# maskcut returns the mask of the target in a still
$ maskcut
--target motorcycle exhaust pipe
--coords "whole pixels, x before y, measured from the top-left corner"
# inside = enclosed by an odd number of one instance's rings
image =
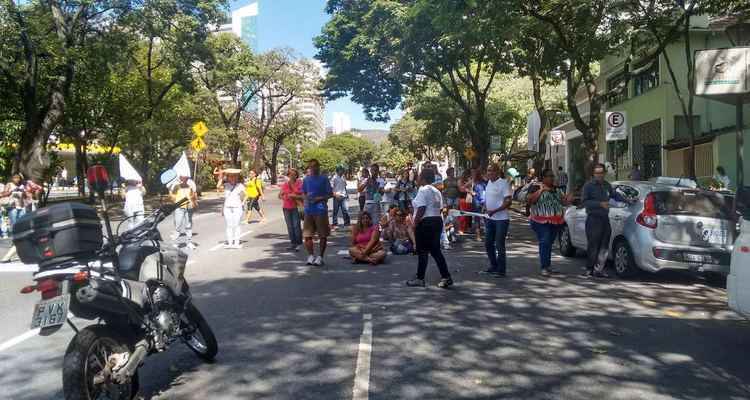
[[[91,286],[85,286],[76,291],[76,297],[80,303],[105,311],[121,315],[128,315],[130,312],[120,299],[114,296],[107,294],[105,294]]]
[[[113,371],[113,377],[116,382],[123,383],[134,376],[138,368],[149,353],[149,347],[147,339],[144,339],[136,343],[134,350],[128,359],[127,363],[116,371]]]

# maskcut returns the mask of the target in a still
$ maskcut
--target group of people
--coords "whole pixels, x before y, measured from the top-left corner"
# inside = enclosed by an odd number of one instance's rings
[[[18,219],[35,208],[42,188],[30,180],[25,180],[23,176],[19,174],[15,174],[7,184],[3,185],[0,191],[0,201],[1,233],[3,238],[8,238],[11,232],[11,229]]]

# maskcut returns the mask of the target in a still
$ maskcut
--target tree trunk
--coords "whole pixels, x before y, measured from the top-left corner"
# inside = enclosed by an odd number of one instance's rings
[[[533,98],[536,110],[539,115],[540,123],[538,134],[538,141],[537,154],[533,161],[533,167],[536,171],[541,172],[543,168],[546,155],[546,139],[545,130],[547,122],[546,113],[546,109],[545,109],[541,94],[541,81],[535,73],[531,73],[530,78],[531,76],[533,91]]]
[[[278,160],[278,154],[280,150],[280,145],[276,146],[272,149],[271,160],[269,167],[271,171],[270,172],[271,185],[272,184],[276,185],[278,177],[277,171],[279,169],[277,168]]]

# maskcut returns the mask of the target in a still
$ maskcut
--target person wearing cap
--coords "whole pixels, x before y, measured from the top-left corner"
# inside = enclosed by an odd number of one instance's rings
[[[239,175],[241,170],[233,168],[219,171],[217,189],[224,192],[225,199],[222,214],[225,220],[226,226],[226,240],[225,249],[240,249],[240,233],[241,229],[240,226],[243,214],[243,205],[245,194],[245,188],[240,179]]]
[[[183,244],[191,250],[197,248],[192,241],[192,221],[194,210],[197,205],[197,192],[195,189],[195,184],[190,182],[190,177],[181,175],[177,183],[172,186],[170,193],[172,200],[176,203],[185,199],[189,200],[176,209],[174,213],[175,228],[178,235],[174,246],[180,248]],[[180,243],[180,238],[184,238],[183,243]]]

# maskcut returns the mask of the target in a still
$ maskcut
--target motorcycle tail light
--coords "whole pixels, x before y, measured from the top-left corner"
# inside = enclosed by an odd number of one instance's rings
[[[52,298],[57,296],[59,292],[59,286],[57,281],[52,279],[49,279],[41,281],[37,284],[37,290],[41,292],[42,296],[42,299],[47,299]]]
[[[84,271],[82,271],[77,273],[73,276],[72,280],[77,283],[84,283],[88,281],[88,273]]]

